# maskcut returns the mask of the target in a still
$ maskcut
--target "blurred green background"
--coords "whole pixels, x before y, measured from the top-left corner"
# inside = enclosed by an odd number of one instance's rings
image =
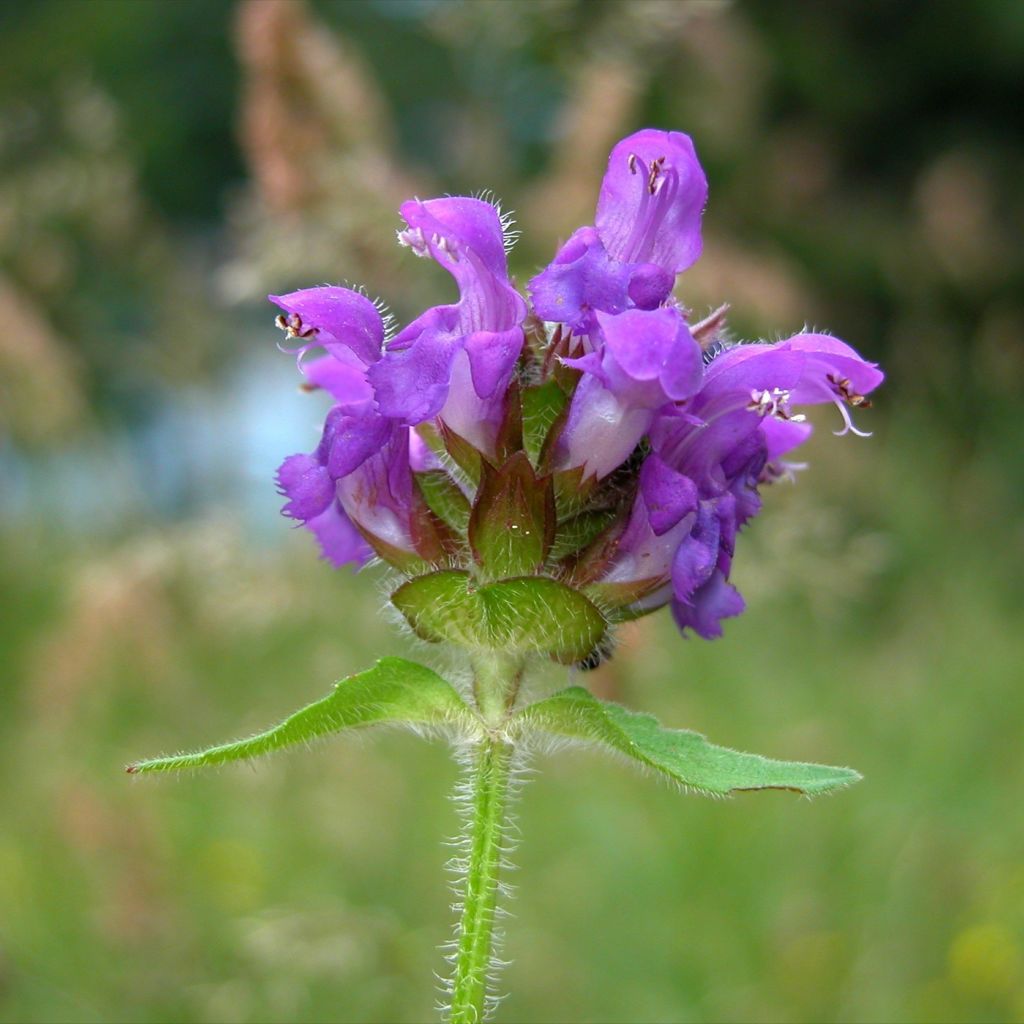
[[[450,294],[446,278],[393,245],[402,198],[493,187],[525,231],[512,263],[523,282],[577,224],[589,221],[609,145],[644,124],[691,132],[711,180],[704,259],[680,280],[678,294],[697,311],[730,300],[739,335],[777,338],[808,323],[830,329],[885,366],[890,378],[863,422],[874,438],[835,440],[824,417],[798,486],[778,485],[742,542],[736,575],[750,607],[715,644],[681,640],[662,615],[631,629],[615,662],[586,678],[601,693],[744,750],[858,766],[864,783],[814,804],[780,793],[701,802],[583,752],[541,760],[519,810],[523,835],[502,980],[504,1021],[1000,1021],[1024,1019],[1024,618],[1024,418],[1023,134],[1019,114],[1024,56],[1024,5],[1007,3],[478,1],[36,0],[0,5],[0,975],[0,1019],[12,1021],[429,1021],[450,922],[441,839],[456,831],[447,751],[401,734],[351,738],[260,765],[171,781],[128,781],[120,767],[133,757],[212,742],[267,725],[380,654],[412,649],[387,626],[379,580],[330,571],[278,516],[272,468],[315,438],[323,405],[297,393],[293,363],[280,353],[264,293],[328,281],[362,282],[403,317]]]

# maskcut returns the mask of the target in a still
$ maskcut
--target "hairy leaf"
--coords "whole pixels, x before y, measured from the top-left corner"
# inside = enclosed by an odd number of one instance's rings
[[[722,795],[745,790],[783,789],[814,795],[857,782],[862,777],[853,769],[774,760],[713,745],[696,732],[663,728],[653,716],[630,711],[616,704],[600,701],[583,687],[570,687],[523,709],[512,720],[522,729],[539,729],[552,735],[602,745],[660,772],[684,786],[710,794]]]
[[[522,392],[522,423],[524,447],[534,465],[539,468],[541,464],[541,455],[553,426],[567,407],[568,397],[555,380],[549,380],[542,384],[526,388]]]
[[[414,473],[414,478],[430,510],[459,534],[465,533],[469,519],[471,508],[468,500],[451,476],[441,468]]]
[[[468,525],[468,539],[476,561],[492,579],[532,574],[542,565],[553,540],[555,527],[554,493],[550,477],[538,478],[525,453],[519,451],[496,470],[485,463]]]
[[[239,741],[218,745],[199,752],[143,760],[127,766],[128,773],[163,772],[218,764],[261,756],[297,743],[304,743],[335,732],[383,723],[433,725],[469,721],[470,711],[451,685],[428,668],[397,657],[387,657],[379,660],[373,668],[339,682],[328,696],[299,710],[271,729]]]

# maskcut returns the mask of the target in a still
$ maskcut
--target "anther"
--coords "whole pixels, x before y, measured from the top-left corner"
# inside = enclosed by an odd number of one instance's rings
[[[771,390],[765,389],[760,391],[756,389],[751,391],[751,401],[746,405],[747,410],[763,416],[771,416],[781,421],[799,423],[804,422],[807,417],[803,414],[794,414],[789,411],[789,402],[791,394],[788,390],[777,388]]]
[[[663,165],[666,158],[663,156],[652,161],[648,177],[648,190],[651,195],[655,195],[658,189],[658,180],[663,171]]]
[[[871,399],[854,391],[850,380],[844,377],[840,377],[836,374],[828,374],[827,378],[836,394],[844,401],[849,403],[852,407],[871,408]]]
[[[637,157],[635,153],[630,153],[627,162],[629,170],[633,174],[637,174]]]
[[[305,339],[314,336],[317,332],[317,328],[313,327],[304,327],[300,316],[293,311],[286,316],[282,314],[278,315],[275,319],[275,325],[280,329],[284,331],[289,338],[301,338]]]

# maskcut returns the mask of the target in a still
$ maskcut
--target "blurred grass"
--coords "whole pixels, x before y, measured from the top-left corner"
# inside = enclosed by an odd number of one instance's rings
[[[441,839],[457,829],[448,794],[456,774],[444,749],[392,732],[326,744],[261,765],[172,780],[129,780],[120,769],[131,758],[220,740],[268,725],[384,652],[401,653],[373,577],[330,573],[301,535],[272,548],[258,526],[277,514],[269,468],[316,419],[265,380],[243,385],[269,341],[261,293],[349,277],[386,296],[404,318],[447,296],[447,281],[393,246],[396,206],[407,196],[495,187],[525,228],[513,268],[523,282],[576,224],[589,219],[607,147],[643,123],[693,132],[712,183],[704,258],[681,280],[679,296],[698,311],[729,299],[741,337],[825,324],[884,365],[889,377],[865,423],[873,440],[832,439],[824,418],[799,486],[777,485],[741,545],[736,574],[750,608],[716,644],[680,640],[663,614],[628,629],[616,660],[584,680],[604,694],[740,749],[857,766],[866,781],[826,801],[763,793],[715,803],[681,795],[586,752],[542,759],[521,803],[521,865],[507,946],[505,1021],[1003,1021],[1024,1019],[1023,759],[1024,517],[1021,189],[1024,143],[1014,98],[1024,46],[1024,6],[1004,3],[833,4],[570,0],[506,3],[37,1],[0,9],[0,362],[0,1021],[417,1021],[433,1019],[432,973],[451,924]]]
[[[718,802],[686,797],[586,752],[542,759],[521,804],[522,848],[507,948],[505,1020],[1002,1021],[1019,1017],[1024,1000],[1021,948],[1024,919],[1020,671],[1020,523],[1008,524],[969,463],[955,470],[919,423],[891,421],[874,441],[847,443],[820,437],[801,485],[771,490],[767,511],[745,538],[740,581],[752,605],[717,644],[684,642],[663,615],[634,627],[617,659],[591,682],[629,704],[728,744],[772,755],[853,764],[867,776],[856,788],[817,803],[771,793]],[[201,522],[130,539],[110,550],[68,550],[54,535],[4,535],[0,582],[8,679],[3,695],[0,815],[0,1004],[4,1020],[146,1021],[429,1020],[439,944],[450,925],[440,840],[457,828],[447,795],[456,774],[443,749],[397,733],[332,742],[258,766],[168,781],[128,780],[119,769],[131,757],[231,737],[275,720],[381,652],[399,648],[379,614],[380,594],[370,577],[329,574],[298,537],[284,552],[253,550],[224,522]],[[1000,565],[982,538],[1009,527]]]

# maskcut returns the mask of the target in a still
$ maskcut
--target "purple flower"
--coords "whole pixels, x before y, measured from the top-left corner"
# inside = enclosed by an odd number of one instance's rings
[[[349,563],[360,566],[372,557],[372,550],[344,511],[336,496],[336,485],[327,468],[324,441],[313,454],[293,454],[282,463],[277,472],[278,491],[288,499],[281,512],[311,530],[318,540],[324,557],[336,567]]]
[[[417,517],[419,513],[411,472],[410,429],[377,417],[376,422],[386,428],[370,445],[359,423],[353,430],[353,422],[342,405],[333,407],[328,415],[320,443],[314,453],[289,456],[279,468],[277,478],[280,492],[288,499],[282,511],[315,533],[325,557],[336,566],[348,563],[363,565],[375,552],[396,562],[418,558]]]
[[[505,249],[505,224],[495,206],[483,200],[461,197],[447,197],[423,202],[416,200],[405,203],[400,210],[408,226],[398,238],[418,256],[432,258],[452,274],[459,288],[459,303],[430,308],[393,338],[383,359],[370,369],[369,374],[382,415],[413,425],[438,417],[449,427],[485,452],[491,450],[504,407],[505,392],[522,348],[526,303],[509,282]]]
[[[597,312],[590,353],[563,362],[584,372],[574,394],[566,425],[560,437],[556,465],[560,470],[583,466],[583,478],[603,478],[626,459],[649,429],[660,407],[689,398],[700,386],[702,374],[702,355],[677,308],[669,307],[647,312],[632,310],[615,315]]]
[[[700,220],[707,197],[707,183],[690,138],[682,133],[645,129],[619,142],[612,150],[600,193],[594,227],[581,227],[565,244],[548,267],[528,283],[536,313],[544,320],[565,323],[578,333],[588,333],[594,325],[593,310],[616,314],[632,308],[647,310],[655,309],[670,295],[676,275],[694,263],[702,251]]]
[[[478,198],[452,197],[404,203],[399,242],[444,267],[458,284],[458,301],[428,308],[386,343],[383,318],[369,298],[346,288],[322,287],[271,297],[283,311],[277,322],[294,339],[306,382],[334,399],[316,450],[285,459],[277,475],[287,515],[312,530],[332,563],[364,564],[374,553],[408,575],[453,568],[478,579],[525,569],[584,591],[610,618],[640,615],[669,603],[679,628],[708,638],[720,635],[722,620],[743,611],[743,599],[730,582],[738,533],[761,509],[760,488],[792,469],[782,459],[811,433],[800,407],[832,402],[843,420],[839,433],[858,432],[849,410],[866,406],[883,373],[846,344],[825,334],[801,333],[778,343],[732,344],[722,341],[726,305],[692,327],[671,293],[676,276],[699,258],[707,184],[688,136],[645,129],[620,142],[610,155],[593,225],[579,228],[529,286],[532,312],[510,282],[505,251],[507,224],[495,206]],[[549,324],[524,346],[526,317]]]
[[[665,604],[671,595],[666,590],[677,550],[694,528],[700,505],[697,488],[689,478],[671,468],[654,453],[645,459],[640,471],[637,491],[625,530],[617,543],[614,559],[600,580],[600,592],[606,600],[634,606],[642,599],[658,593],[658,604]]]
[[[855,431],[848,408],[869,405],[866,396],[880,384],[884,374],[843,342],[822,334],[799,334],[779,343],[737,345],[723,350],[707,366],[700,391],[683,408],[670,410],[652,427],[651,441],[665,460],[689,475],[704,488],[713,488],[721,483],[723,462],[745,440],[760,430],[775,459],[804,440],[811,431],[802,414],[792,412],[792,406],[831,402],[839,408],[845,426],[841,433]]]
[[[855,430],[847,406],[867,406],[867,395],[882,382],[883,373],[842,342],[825,335],[802,334],[778,343],[734,346],[717,355],[706,368],[701,388],[689,401],[660,411],[649,434],[656,453],[649,456],[641,473],[641,489],[633,509],[631,524],[606,578],[620,582],[651,539],[641,525],[646,512],[650,534],[656,535],[657,488],[683,494],[685,479],[700,499],[671,558],[671,591],[664,587],[657,597],[671,602],[676,623],[708,638],[721,634],[721,619],[743,611],[743,599],[728,582],[737,532],[760,508],[759,483],[776,475],[771,465],[808,436],[812,427],[790,406],[832,402],[841,409],[846,430]],[[642,486],[650,464],[658,468],[647,487]],[[642,607],[652,606],[650,595]],[[681,507],[665,500],[666,507]]]
[[[299,343],[296,348],[300,367],[312,386],[324,388],[342,402],[372,401],[372,390],[366,380],[365,369],[381,357],[385,331],[380,312],[371,300],[356,291],[338,286],[322,286],[269,297],[283,312],[277,319],[278,326]],[[327,354],[313,361],[304,361],[304,357],[313,349],[321,349]]]

